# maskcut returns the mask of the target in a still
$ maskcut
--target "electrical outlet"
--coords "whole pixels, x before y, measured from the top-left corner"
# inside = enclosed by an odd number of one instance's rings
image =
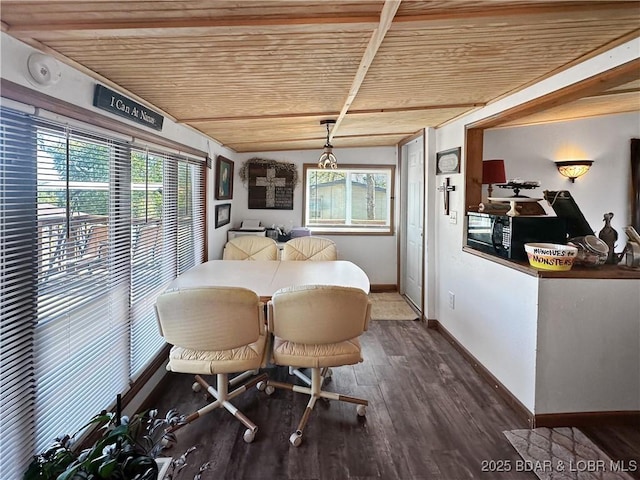
[[[451,224],[457,224],[457,211],[455,211],[451,210],[449,216],[449,220]]]
[[[449,291],[448,293],[449,297],[449,308],[451,309],[455,309],[455,295],[453,292]]]

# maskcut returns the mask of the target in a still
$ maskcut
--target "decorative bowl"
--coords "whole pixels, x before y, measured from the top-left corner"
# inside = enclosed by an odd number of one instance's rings
[[[525,243],[524,247],[528,257],[530,265],[535,268],[542,270],[561,271],[566,271],[571,269],[578,252],[578,248],[574,246],[550,243]]]

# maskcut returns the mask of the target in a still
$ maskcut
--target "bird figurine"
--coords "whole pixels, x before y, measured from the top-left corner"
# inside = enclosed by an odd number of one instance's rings
[[[605,263],[608,264],[616,264],[616,256],[614,250],[615,245],[618,238],[618,233],[610,224],[614,214],[611,212],[604,214],[603,220],[606,224],[598,234],[599,238],[605,242],[609,248],[608,258]]]

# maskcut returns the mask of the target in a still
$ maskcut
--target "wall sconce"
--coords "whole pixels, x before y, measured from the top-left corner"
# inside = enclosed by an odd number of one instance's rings
[[[504,160],[500,159],[494,159],[490,160],[484,160],[482,163],[482,184],[488,184],[488,197],[492,197],[493,188],[493,184],[506,183],[506,177],[504,164]]]
[[[557,168],[560,174],[570,179],[571,182],[574,183],[575,179],[585,174],[590,168],[594,161],[588,160],[570,160],[568,161],[559,161],[555,162]]]

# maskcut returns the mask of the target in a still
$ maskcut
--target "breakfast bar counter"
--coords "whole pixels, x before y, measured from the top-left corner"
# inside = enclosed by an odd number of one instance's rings
[[[528,262],[524,261],[510,260],[492,255],[467,246],[463,246],[463,251],[533,276],[541,278],[593,279],[640,279],[640,269],[634,269],[621,265],[604,265],[596,267],[587,267],[575,265],[569,271],[559,271],[541,270],[531,267]]]
[[[532,426],[553,426],[597,423],[609,419],[631,421],[640,411],[640,271],[619,265],[604,265],[597,267],[574,266],[571,270],[562,272],[535,269],[525,261],[513,261],[463,247],[466,268],[476,274],[470,282],[472,295],[467,303],[454,303],[458,321],[449,325],[452,335],[462,338],[472,335],[483,340],[471,355],[496,378],[529,418]]]

